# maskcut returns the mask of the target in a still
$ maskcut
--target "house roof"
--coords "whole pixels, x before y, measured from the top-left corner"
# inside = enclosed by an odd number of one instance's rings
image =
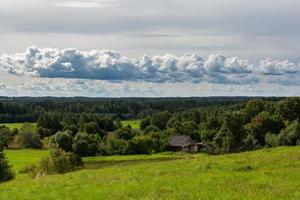
[[[181,147],[186,146],[197,143],[189,136],[185,135],[173,135],[168,138],[168,142],[170,146],[179,147],[179,146]]]

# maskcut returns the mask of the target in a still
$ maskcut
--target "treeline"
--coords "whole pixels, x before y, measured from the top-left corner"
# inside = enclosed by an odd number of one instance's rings
[[[141,121],[141,129],[146,131],[150,127],[157,127],[168,135],[173,134],[179,134],[188,135],[202,143],[210,146],[214,148],[214,153],[223,153],[245,151],[266,147],[274,147],[284,145],[300,145],[300,97],[286,98],[278,102],[255,99],[227,106],[211,106],[204,108],[193,109],[175,113],[163,112],[155,114]]]
[[[215,105],[229,105],[250,99],[249,97],[219,97],[185,98],[85,98],[81,97],[67,98],[41,97],[16,97],[12,98],[6,97],[0,97],[0,123],[29,122],[36,122],[41,114],[47,112],[70,113],[75,114],[88,113],[101,114],[112,117],[114,119],[120,118],[121,119],[141,119],[158,112],[163,111],[176,112],[193,108],[204,107]],[[279,100],[279,98],[267,98],[270,100]]]

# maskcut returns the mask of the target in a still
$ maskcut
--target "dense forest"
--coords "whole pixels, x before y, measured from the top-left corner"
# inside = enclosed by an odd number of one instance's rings
[[[189,135],[195,140],[211,146],[210,153],[221,153],[242,151],[260,148],[267,146],[290,145],[297,145],[300,141],[299,125],[300,107],[300,98],[266,98],[262,99],[256,98],[226,97],[208,98],[182,98],[150,99],[144,98],[110,99],[68,98],[19,98],[2,100],[0,107],[4,121],[7,122],[9,118],[14,119],[20,119],[26,115],[30,122],[36,122],[37,129],[31,124],[24,123],[23,127],[19,130],[10,130],[3,125],[0,130],[0,138],[7,147],[12,143],[17,143],[24,147],[42,148],[43,144],[42,140],[46,139],[50,140],[50,146],[57,145],[67,151],[73,151],[81,156],[95,155],[131,154],[142,153],[152,153],[167,150],[166,140],[171,135]],[[122,127],[121,119],[135,117],[140,119],[140,129],[133,129],[129,126]]]
[[[184,98],[93,98],[77,97],[71,98],[37,97],[0,97],[0,123],[29,122],[36,122],[41,113],[49,112],[68,113],[79,114],[84,112],[87,113],[92,113],[101,114],[112,117],[114,119],[118,118],[123,119],[141,119],[160,111],[166,111],[173,112],[200,107],[205,107],[213,105],[228,105],[244,101],[250,99],[250,97],[206,97]],[[268,100],[278,100],[281,98],[268,98]]]

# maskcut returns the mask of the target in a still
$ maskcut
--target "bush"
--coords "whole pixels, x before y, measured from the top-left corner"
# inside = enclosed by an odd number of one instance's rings
[[[267,133],[265,138],[266,146],[269,147],[275,147],[279,146],[279,139],[278,135],[270,133]]]
[[[282,130],[278,136],[279,137],[279,141],[280,145],[291,145],[289,146],[298,145],[300,144],[300,124],[298,120],[296,120],[292,122],[286,128]]]
[[[99,147],[101,140],[100,136],[97,134],[88,134],[80,132],[76,134],[76,135],[74,138],[73,147],[73,151],[77,154],[81,156],[93,156],[99,153]]]
[[[2,182],[7,181],[13,179],[15,175],[11,168],[11,167],[8,163],[8,162],[5,157],[5,155],[3,151],[4,151],[4,147],[3,143],[0,142],[0,182]]]
[[[161,130],[155,126],[151,125],[149,126],[147,126],[144,130],[145,133],[148,134],[152,132],[157,132]]]
[[[144,135],[137,135],[129,141],[129,152],[132,154],[149,154],[154,153],[154,143],[150,136]]]
[[[109,134],[106,139],[106,140],[101,143],[100,146],[99,150],[101,155],[121,155],[128,154],[128,141],[127,141],[123,139],[117,138],[115,134]]]
[[[7,147],[10,139],[12,135],[10,129],[4,126],[3,126],[1,127],[0,128],[0,142],[6,147]]]
[[[130,127],[124,127],[120,129],[119,129],[115,132],[116,136],[120,138],[121,139],[129,140],[135,136],[135,134]]]
[[[17,135],[16,139],[18,144],[22,147],[25,148],[42,148],[42,143],[39,135],[36,130],[35,126],[29,123],[24,123],[20,129],[20,131],[19,135]]]
[[[39,127],[37,130],[37,131],[41,138],[47,137],[52,135],[52,133],[50,129]]]
[[[42,175],[57,174],[61,174],[72,171],[79,167],[83,166],[83,164],[81,158],[75,154],[74,154],[70,152],[66,152],[61,149],[57,148],[53,149],[52,149],[50,153],[50,157],[49,157],[42,159],[38,165],[32,165],[26,168],[25,169],[24,171],[33,177],[41,176]]]
[[[60,131],[56,133],[56,134],[51,137],[50,146],[51,147],[57,146],[67,152],[72,151],[72,147],[73,141],[72,132],[68,130],[67,130],[63,132]]]

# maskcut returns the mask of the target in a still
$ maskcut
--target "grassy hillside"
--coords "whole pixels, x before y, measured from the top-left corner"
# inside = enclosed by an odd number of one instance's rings
[[[210,156],[202,154],[163,153],[154,155],[98,157],[85,158],[87,169],[61,175],[54,175],[32,179],[27,174],[17,174],[16,180],[0,184],[0,199],[112,199],[231,199],[300,199],[300,147],[284,147],[275,149],[267,149],[251,152],[218,156]],[[11,150],[6,152],[11,164],[16,166],[16,171],[29,163],[34,162],[47,153],[47,151],[21,150]]]
[[[23,124],[24,123],[2,123],[4,124],[0,124],[1,125],[5,125],[7,127],[11,130],[13,130],[15,128],[19,129],[20,131],[20,129]],[[33,123],[34,125],[36,124],[34,123]]]
[[[139,129],[140,127],[139,128],[140,122],[139,120],[125,120],[121,122],[123,126],[125,126],[129,125],[134,129]]]

